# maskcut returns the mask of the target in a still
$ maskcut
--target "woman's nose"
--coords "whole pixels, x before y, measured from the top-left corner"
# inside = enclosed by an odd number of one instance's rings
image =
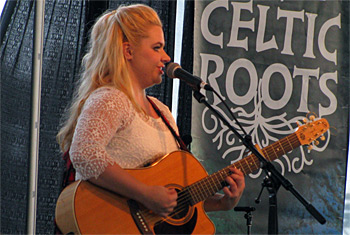
[[[162,62],[163,61],[165,63],[172,61],[171,60],[170,56],[163,50]]]

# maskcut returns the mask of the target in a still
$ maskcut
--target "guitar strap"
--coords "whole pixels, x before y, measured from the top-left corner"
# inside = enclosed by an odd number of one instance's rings
[[[163,121],[171,132],[178,143],[181,149],[185,151],[190,152],[181,138],[176,132],[170,124],[166,117],[164,115],[153,101],[147,96],[148,101],[150,102],[153,108],[158,115],[159,116],[161,117]]]

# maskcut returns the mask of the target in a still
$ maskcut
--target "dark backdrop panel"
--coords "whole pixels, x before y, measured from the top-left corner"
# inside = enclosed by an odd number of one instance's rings
[[[37,234],[51,234],[55,230],[53,225],[55,204],[61,189],[62,177],[64,165],[55,137],[59,129],[59,122],[64,111],[71,100],[76,81],[79,74],[81,59],[84,53],[89,31],[95,20],[99,15],[109,8],[115,9],[119,4],[127,4],[141,2],[152,6],[159,14],[163,22],[168,54],[173,58],[174,33],[175,21],[176,1],[63,1],[47,0],[45,7],[43,66],[41,101],[39,170],[37,214]],[[27,203],[28,199],[29,161],[31,90],[34,7],[34,1],[24,0],[16,2],[12,1],[4,10],[7,14],[6,28],[2,27],[1,39],[1,233],[12,234],[19,234],[26,233]],[[148,93],[158,98],[168,105],[171,105],[171,99],[172,81],[165,79],[162,84],[149,89]],[[6,23],[2,19],[2,26]]]
[[[80,61],[83,53],[84,43],[88,28],[86,26],[87,18],[86,16],[92,6],[88,3],[84,1],[52,1],[46,1],[45,10],[45,21],[42,81],[41,104],[40,132],[39,155],[38,189],[37,208],[37,233],[44,234],[48,234],[53,232],[54,213],[56,201],[61,189],[62,175],[64,165],[58,145],[55,138],[59,128],[59,123],[61,116],[64,112],[65,108],[70,101],[74,90],[74,84],[78,77],[80,65]]]
[[[1,233],[8,233],[12,234],[25,233],[26,229],[27,205],[29,151],[31,100],[31,91],[32,53],[31,48],[33,48],[33,1],[18,1],[13,13],[5,35],[1,45]]]

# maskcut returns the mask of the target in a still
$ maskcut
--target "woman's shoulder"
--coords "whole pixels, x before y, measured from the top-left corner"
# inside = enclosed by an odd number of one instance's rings
[[[90,96],[117,96],[123,98],[127,98],[127,97],[123,92],[116,88],[111,86],[102,86],[93,91]]]
[[[98,100],[108,100],[115,101],[130,102],[128,97],[127,97],[125,93],[116,88],[109,86],[102,86],[104,87],[100,87],[95,90],[90,94],[89,99]]]
[[[123,107],[125,108],[130,107],[131,103],[128,97],[121,91],[116,88],[108,86],[104,86],[98,88],[91,93],[86,102],[88,106],[92,104],[96,105],[99,104],[103,106],[106,105],[116,107]]]
[[[170,112],[169,107],[162,102],[156,98],[151,96],[148,96],[156,105],[161,111],[165,111]]]
[[[150,97],[149,95],[149,97],[156,105],[160,110],[162,113],[170,123],[171,125],[176,131],[178,134],[178,128],[177,128],[175,120],[168,106],[161,102],[161,101],[154,97]]]
[[[172,113],[171,112],[169,108],[169,107],[159,100],[157,98],[149,96],[149,97],[156,105],[169,121],[172,121],[173,119]]]

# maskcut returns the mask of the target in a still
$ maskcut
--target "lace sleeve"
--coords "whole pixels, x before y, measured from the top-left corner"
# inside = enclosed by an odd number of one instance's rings
[[[78,120],[70,150],[70,155],[73,165],[77,172],[83,180],[93,177],[97,178],[105,169],[109,165],[113,165],[115,161],[106,151],[106,147],[110,140],[116,132],[126,124],[127,120],[130,120],[130,106],[131,104],[123,93],[115,89],[109,88],[101,88],[92,93],[85,103]]]

